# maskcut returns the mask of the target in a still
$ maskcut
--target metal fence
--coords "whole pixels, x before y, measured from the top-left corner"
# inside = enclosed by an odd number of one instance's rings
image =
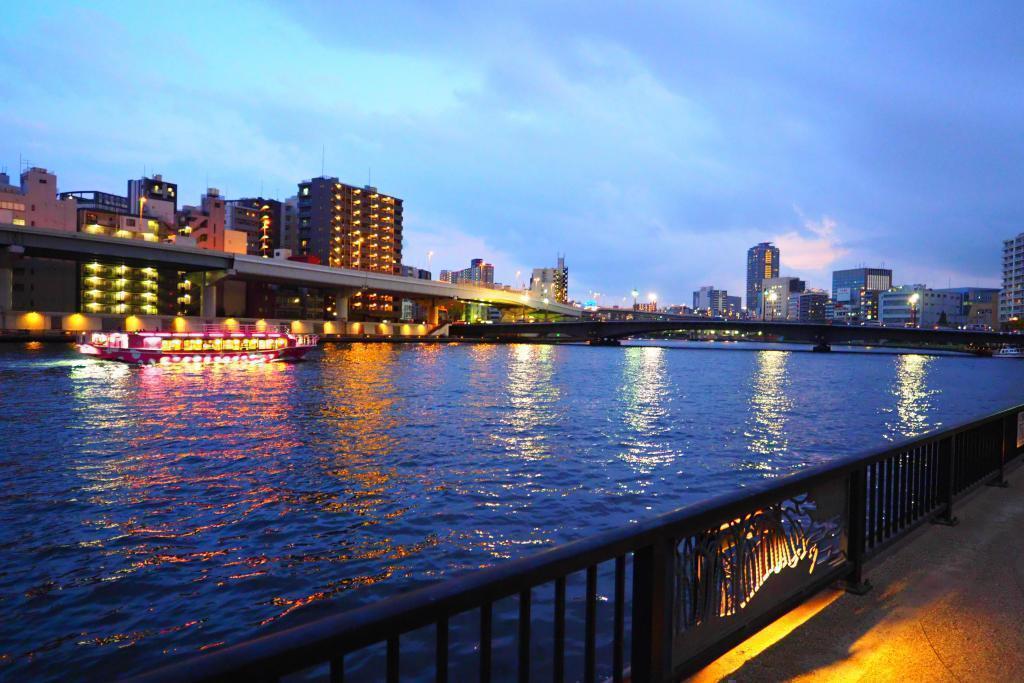
[[[721,496],[630,526],[568,544],[166,666],[136,679],[145,681],[274,680],[297,672],[335,682],[344,680],[346,661],[360,660],[359,681],[372,674],[384,680],[466,680],[468,671],[478,679],[664,681],[691,673],[827,585],[843,580],[853,592],[867,589],[863,574],[865,562],[927,520],[955,525],[954,502],[978,485],[1003,483],[1004,466],[1023,451],[1024,404],[1008,410],[869,453],[844,458],[729,495]],[[496,613],[511,632],[496,649]],[[380,649],[380,667],[367,667],[363,651]],[[582,596],[567,607],[567,584],[582,587]]]

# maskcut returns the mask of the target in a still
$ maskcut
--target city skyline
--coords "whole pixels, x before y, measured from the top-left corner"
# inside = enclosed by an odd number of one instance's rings
[[[389,32],[370,26],[357,35],[343,32],[341,9],[301,6],[293,10],[258,5],[245,14],[210,6],[154,25],[129,5],[98,9],[60,5],[14,8],[0,62],[13,84],[0,157],[11,172],[18,157],[58,172],[62,190],[117,189],[124,178],[162,171],[190,202],[214,185],[228,197],[291,197],[298,181],[324,174],[358,186],[366,179],[407,201],[405,262],[422,267],[432,249],[434,270],[480,257],[495,264],[499,281],[549,262],[553,252],[566,252],[573,264],[572,297],[583,301],[595,289],[609,305],[636,287],[682,303],[702,284],[743,292],[743,256],[749,245],[770,240],[780,247],[782,272],[827,288],[831,270],[884,263],[905,283],[999,286],[1000,242],[1021,230],[1019,140],[1011,133],[1022,109],[1011,11],[972,7],[970,14],[890,8],[883,22],[872,10],[716,8],[700,17],[687,9],[657,10],[617,23],[614,10],[596,9],[563,40],[549,31],[563,9],[521,7],[518,16],[487,9],[381,7]],[[87,46],[68,34],[95,30],[120,46],[116,51]],[[823,53],[853,64],[827,71],[813,59]],[[667,43],[659,24],[696,39]],[[931,30],[904,36],[901,26],[912,19]],[[275,26],[275,42],[254,40],[267,25]],[[980,30],[990,36],[984,45],[961,39]],[[243,121],[236,112],[259,99]],[[124,61],[125,48],[146,58]]]

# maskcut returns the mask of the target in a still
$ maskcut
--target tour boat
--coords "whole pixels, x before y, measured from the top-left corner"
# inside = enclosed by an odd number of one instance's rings
[[[1020,346],[1004,345],[996,351],[993,357],[1000,358],[1024,358],[1024,350]]]
[[[312,334],[295,334],[282,327],[246,325],[229,328],[217,325],[207,325],[204,332],[96,332],[88,334],[79,345],[79,352],[102,359],[145,365],[180,363],[254,363],[298,360],[317,345],[318,337]]]

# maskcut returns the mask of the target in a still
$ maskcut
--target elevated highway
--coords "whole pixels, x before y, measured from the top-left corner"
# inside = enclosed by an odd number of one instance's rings
[[[13,254],[78,261],[115,260],[134,266],[169,267],[192,273],[216,274],[213,278],[202,279],[203,283],[225,278],[321,288],[347,294],[364,288],[410,298],[445,300],[454,299],[506,308],[518,308],[575,318],[581,317],[582,309],[532,296],[528,292],[504,290],[405,277],[388,274],[307,264],[283,259],[269,259],[156,242],[4,224],[0,224],[0,254],[7,254],[7,260],[0,260],[0,270],[8,269],[7,276],[0,272],[0,287],[10,287],[9,256]],[[0,301],[4,301],[4,292],[0,291]]]
[[[1024,345],[1024,335],[1004,333],[943,329],[925,329],[769,321],[732,321],[692,317],[668,321],[631,321],[611,322],[589,321],[521,324],[515,323],[458,325],[452,327],[451,335],[474,339],[515,340],[585,341],[595,344],[614,344],[623,339],[675,332],[714,333],[733,333],[751,336],[766,336],[790,341],[814,343],[817,350],[827,350],[832,343],[892,344],[916,346],[923,345],[946,345],[976,348],[991,348],[1006,344]]]

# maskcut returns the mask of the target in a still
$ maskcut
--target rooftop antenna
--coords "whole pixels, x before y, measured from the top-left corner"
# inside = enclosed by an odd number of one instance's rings
[[[321,171],[321,178],[324,177],[325,169],[325,144],[322,144],[322,148]]]
[[[372,187],[372,167],[368,167],[368,186]]]

